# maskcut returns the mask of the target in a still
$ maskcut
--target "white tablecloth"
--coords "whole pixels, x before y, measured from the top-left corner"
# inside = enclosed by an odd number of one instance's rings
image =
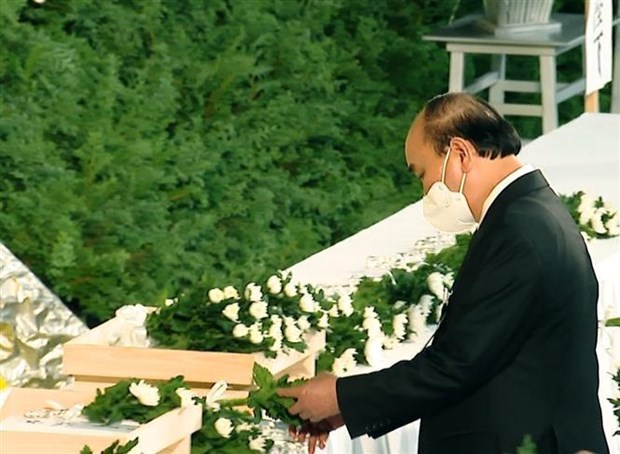
[[[522,161],[541,169],[556,192],[566,194],[581,190],[601,196],[616,209],[620,208],[620,115],[608,114],[585,114],[571,122],[539,138],[525,146],[520,155]],[[314,255],[291,267],[294,277],[300,281],[325,285],[342,285],[368,271],[368,259],[410,251],[416,241],[439,233],[423,220],[421,203],[417,202],[374,225]],[[600,318],[611,315],[620,316],[620,240],[616,238],[611,240],[593,241],[590,247],[601,289],[599,304]],[[350,452],[377,453],[417,453],[418,421],[375,440],[364,436],[352,441],[343,427],[330,436],[327,451],[334,454]],[[608,372],[612,366],[609,351],[613,348],[620,348],[620,338],[612,345],[611,333],[606,337],[602,335],[598,348],[601,372],[600,398],[604,413],[604,424],[612,452],[620,453],[620,443],[612,436],[617,424],[606,399],[615,393]],[[411,358],[420,349],[421,345],[403,344],[386,354],[385,367],[401,359]],[[356,373],[371,371],[369,367],[358,367]]]

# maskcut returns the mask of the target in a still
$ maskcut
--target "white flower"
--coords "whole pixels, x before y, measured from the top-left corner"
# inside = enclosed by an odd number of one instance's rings
[[[353,348],[349,348],[342,353],[340,357],[335,358],[334,362],[332,366],[332,372],[337,375],[341,376],[355,367],[357,363],[356,364],[355,356],[357,355],[357,351]]]
[[[453,272],[450,272],[445,275],[444,276],[444,281],[443,279],[444,284],[447,288],[451,289],[454,283],[454,276]]]
[[[267,281],[267,286],[269,293],[275,295],[279,294],[282,290],[282,283],[279,277],[275,275],[272,275]]]
[[[420,304],[409,307],[408,314],[409,327],[410,331],[416,335],[413,338],[421,336],[425,334],[427,329],[427,325],[426,321],[427,315],[423,307]]]
[[[261,330],[262,329],[262,325],[258,322],[250,326],[249,331],[249,339],[251,343],[255,344],[259,344],[263,342],[264,338],[264,337]]]
[[[607,230],[602,220],[602,217],[605,211],[601,207],[595,211],[595,212],[590,221],[592,228],[596,233],[601,234],[606,234]]]
[[[225,295],[223,291],[221,289],[217,288],[212,288],[214,289],[209,290],[208,295],[210,301],[217,304],[225,299]]]
[[[250,301],[260,301],[263,297],[263,295],[262,290],[260,286],[252,282],[246,286],[245,293],[245,298]]]
[[[293,297],[297,295],[297,289],[296,285],[290,282],[284,286],[284,294],[288,297]]]
[[[276,352],[280,352],[283,348],[282,338],[275,338],[273,339],[273,343],[269,348],[269,350]]]
[[[235,430],[237,433],[245,431],[250,431],[255,427],[252,425],[244,422],[240,422],[235,428]]]
[[[420,306],[420,309],[422,313],[426,317],[430,314],[434,300],[434,296],[427,294],[423,294],[420,298],[417,305]]]
[[[395,336],[385,336],[383,340],[383,347],[386,349],[390,350],[394,348],[399,342],[398,338]]]
[[[580,232],[585,242],[589,242],[591,239],[587,232],[581,231]]]
[[[271,315],[271,321],[272,323],[268,331],[268,336],[273,339],[280,340],[283,338],[282,331],[282,320],[280,316],[276,315]]]
[[[320,318],[317,323],[317,326],[322,329],[327,329],[329,326],[329,314],[327,313],[323,313],[323,314]]]
[[[184,388],[177,388],[175,392],[180,397],[181,401],[181,406],[184,407],[191,407],[195,405],[196,405],[196,403],[193,398],[196,396],[191,390]]]
[[[265,452],[266,446],[266,440],[263,436],[259,436],[255,438],[250,438],[249,445],[248,445],[251,450],[253,450],[261,452]]]
[[[351,297],[348,295],[341,295],[338,300],[338,309],[347,317],[348,317],[353,314],[354,310],[352,303]]]
[[[302,331],[306,331],[310,329],[311,327],[311,325],[309,321],[308,322],[308,317],[304,315],[304,316],[299,317],[298,321],[297,322],[298,325]]]
[[[222,312],[226,317],[235,322],[239,321],[238,317],[239,311],[240,308],[238,303],[231,303],[226,306]]]
[[[586,193],[582,193],[580,198],[580,202],[578,207],[577,210],[581,213],[585,212],[592,211],[596,208],[596,200],[592,197]]]
[[[287,323],[285,328],[284,330],[284,334],[287,340],[292,343],[301,342],[301,338],[302,332],[294,323]]]
[[[224,438],[229,438],[234,428],[233,424],[230,419],[224,418],[218,418],[215,422],[214,426],[219,435]]]
[[[147,406],[158,406],[160,398],[158,389],[154,386],[150,385],[142,380],[137,383],[134,382],[130,384],[129,388],[129,392],[138,399],[141,404]]]
[[[316,303],[312,295],[308,293],[305,293],[300,299],[299,306],[300,304],[300,309],[305,312],[312,313],[316,312]]]
[[[393,321],[394,335],[398,340],[403,339],[406,335],[406,327],[408,319],[407,314],[401,313],[402,314],[397,314],[393,317]]]
[[[35,3],[40,4],[46,3],[44,2],[47,0],[34,0]]]
[[[246,325],[242,324],[237,324],[233,329],[232,333],[234,337],[238,338],[242,338],[247,336],[249,332],[249,328]]]
[[[334,303],[328,312],[329,316],[335,318],[339,317],[338,305],[335,303]]]
[[[263,301],[255,301],[250,305],[249,309],[249,313],[256,319],[262,319],[267,317],[268,315],[267,309],[268,307],[267,303]]]
[[[616,236],[620,235],[620,220],[618,216],[617,212],[613,214],[613,216],[609,218],[605,224],[605,226],[610,236]]]
[[[372,306],[368,306],[364,308],[363,318],[376,318],[377,316],[377,314],[375,308]]]
[[[239,294],[236,288],[232,286],[226,286],[223,291],[225,299],[239,299]]]
[[[164,303],[166,307],[169,307],[177,303],[177,299],[172,299],[169,298],[165,299]]]
[[[443,299],[444,295],[444,277],[441,273],[437,272],[432,272],[434,273],[430,273],[427,279],[427,284],[430,291],[436,296],[440,299]]]
[[[381,367],[384,359],[382,347],[382,339],[368,339],[365,344],[364,355],[368,363],[372,367]]]
[[[218,402],[224,395],[226,391],[228,386],[226,382],[222,380],[220,380],[213,384],[213,385],[207,393],[205,397],[205,404],[207,409],[216,410],[216,411],[220,409],[220,405]]]

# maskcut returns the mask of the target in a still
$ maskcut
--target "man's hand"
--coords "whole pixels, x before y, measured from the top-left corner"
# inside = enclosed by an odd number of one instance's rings
[[[316,423],[307,423],[300,427],[290,426],[289,431],[292,437],[295,441],[304,442],[307,438],[308,442],[308,454],[314,454],[318,442],[319,449],[324,449],[330,432],[344,425],[344,421],[339,413],[338,415],[330,417]]]
[[[281,388],[277,390],[278,395],[296,399],[296,403],[289,408],[289,414],[298,415],[303,419],[313,423],[317,423],[330,417],[340,414],[337,400],[336,389],[337,376],[326,373],[322,373],[303,384],[298,386],[287,388]]]

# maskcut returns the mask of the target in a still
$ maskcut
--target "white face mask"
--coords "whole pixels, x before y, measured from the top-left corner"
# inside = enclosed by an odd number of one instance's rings
[[[466,176],[466,174],[463,174],[460,185],[459,192],[453,192],[445,185],[445,176],[447,163],[451,149],[449,148],[443,163],[441,175],[441,181],[435,182],[423,198],[423,213],[427,221],[437,229],[449,233],[459,233],[470,230],[476,223],[463,192]]]

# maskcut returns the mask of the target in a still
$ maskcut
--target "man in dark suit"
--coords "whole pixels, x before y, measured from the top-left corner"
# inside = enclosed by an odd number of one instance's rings
[[[479,225],[453,286],[453,291],[432,343],[414,358],[373,373],[343,378],[324,373],[306,384],[280,393],[298,399],[289,411],[309,421],[300,436],[310,435],[311,448],[324,445],[330,429],[345,424],[352,438],[365,434],[376,437],[421,418],[419,452],[425,454],[477,454],[514,453],[526,435],[532,436],[539,454],[585,451],[608,454],[598,397],[598,368],[596,354],[598,284],[586,246],[574,221],[540,172],[517,161],[521,144],[515,129],[486,102],[465,93],[451,93],[432,99],[414,121],[406,140],[406,164],[424,184],[423,212],[431,224],[445,231],[457,232]]]

